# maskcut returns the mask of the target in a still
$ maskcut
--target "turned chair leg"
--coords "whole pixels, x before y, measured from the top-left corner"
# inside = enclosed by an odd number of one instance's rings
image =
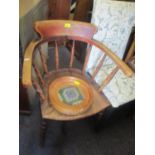
[[[43,147],[45,142],[45,138],[47,129],[47,120],[43,119],[41,122],[40,129],[40,146]]]

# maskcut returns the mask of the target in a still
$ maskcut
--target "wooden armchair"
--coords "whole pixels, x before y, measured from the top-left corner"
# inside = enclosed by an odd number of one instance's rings
[[[94,39],[92,39],[93,35],[97,32],[97,28],[93,25],[88,23],[74,21],[64,20],[49,20],[45,21],[39,21],[35,23],[35,28],[36,32],[40,35],[40,39],[35,41],[31,42],[26,49],[24,58],[23,71],[22,82],[25,87],[29,87],[33,86],[39,95],[41,103],[42,125],[42,130],[45,129],[45,120],[59,120],[63,121],[74,120],[84,118],[96,114],[101,111],[110,106],[110,103],[102,91],[104,88],[110,81],[119,69],[123,71],[128,77],[132,76],[133,72],[124,62],[109,49],[103,44]],[[117,65],[106,78],[102,82],[100,86],[94,81],[95,77],[99,71],[106,57],[108,57]],[[83,42],[87,44],[87,48],[85,61],[81,69],[74,67],[74,63],[75,59],[74,54],[75,42],[78,41]],[[99,49],[102,54],[101,58],[96,68],[91,75],[86,72],[87,65],[91,51],[93,46]],[[44,52],[41,48],[41,45],[46,42],[54,45],[54,61],[55,65],[54,69],[50,70]],[[60,66],[60,56],[61,52],[60,50],[60,46],[66,46],[67,41],[72,41],[72,47],[70,53],[70,57],[68,62],[68,67],[66,68]],[[44,70],[42,73],[41,71],[35,62],[35,58],[39,51],[41,63]],[[48,61],[52,60],[49,56]]]

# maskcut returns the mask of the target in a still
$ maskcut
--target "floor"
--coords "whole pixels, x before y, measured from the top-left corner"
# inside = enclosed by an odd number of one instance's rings
[[[94,118],[90,118],[88,119],[70,122],[65,123],[65,129],[66,133],[64,135],[61,130],[62,123],[58,122],[50,121],[46,137],[45,145],[43,148],[39,147],[39,136],[40,116],[40,112],[39,103],[36,97],[36,102],[32,107],[31,105],[32,114],[29,116],[20,115],[20,131],[19,135],[20,149],[19,151],[20,155],[134,155],[134,148],[135,142],[134,129],[135,129],[133,116],[125,116],[120,119],[118,119],[107,125],[101,128],[100,132],[95,132],[93,124],[94,124]]]

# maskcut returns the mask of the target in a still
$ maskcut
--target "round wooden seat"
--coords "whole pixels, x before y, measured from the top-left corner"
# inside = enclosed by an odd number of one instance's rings
[[[63,76],[65,77],[60,77],[56,79],[49,84],[49,94],[50,104],[59,112],[63,114],[70,115],[77,115],[82,113],[88,110],[90,107],[92,103],[93,95],[92,90],[88,83],[82,79],[72,76]]]

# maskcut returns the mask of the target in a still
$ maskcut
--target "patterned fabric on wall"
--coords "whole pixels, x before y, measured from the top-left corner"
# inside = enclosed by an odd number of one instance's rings
[[[135,4],[132,2],[113,1],[109,0],[94,0],[94,3],[92,15],[92,23],[96,25],[98,28],[98,32],[94,35],[94,39],[98,40],[104,44],[110,49],[118,56],[122,59],[124,54],[131,31],[135,21]],[[121,71],[118,71],[117,73],[110,83],[106,87],[103,91],[110,101],[113,107],[117,107],[125,103],[134,99],[134,77],[130,78],[126,77]],[[87,68],[88,72],[92,73],[99,61],[102,55],[99,49],[93,47],[91,53]],[[114,66],[113,62],[108,58],[107,57],[102,68],[95,79],[97,83],[101,83],[102,80],[103,82],[104,77]]]

